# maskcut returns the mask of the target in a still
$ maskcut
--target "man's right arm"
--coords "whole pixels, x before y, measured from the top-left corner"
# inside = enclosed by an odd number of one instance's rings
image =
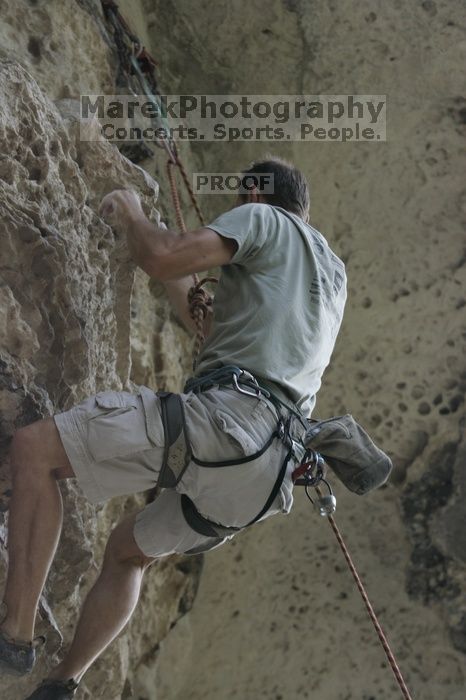
[[[237,249],[236,242],[220,235],[208,227],[204,227],[178,235],[163,229],[151,223],[144,214],[138,197],[133,191],[117,190],[105,196],[101,202],[100,211],[103,218],[113,225],[123,228],[126,234],[129,250],[134,262],[150,276],[162,282],[181,279],[191,274],[205,271],[215,267],[226,265],[231,261]]]
[[[149,275],[163,284],[176,315],[189,332],[195,333],[197,329],[189,310],[188,294],[193,285],[193,277],[189,274],[224,264],[233,255],[235,244],[230,241],[225,241],[213,231],[205,228],[182,235],[177,232],[168,230],[164,224],[157,226],[151,223],[144,214],[138,197],[134,192],[117,190],[104,197],[101,204],[100,211],[103,217],[126,232],[129,250],[135,263]],[[207,315],[204,321],[204,337],[210,332],[212,317],[212,308],[208,307]]]
[[[194,281],[192,276],[187,276],[182,278],[173,280],[167,280],[162,283],[175,315],[189,333],[196,333],[197,329],[196,325],[190,313],[188,298],[189,293],[193,285]],[[212,307],[209,307],[204,323],[204,336],[206,339],[210,331],[212,316]],[[166,225],[160,222],[159,227],[168,232]],[[173,230],[173,235],[178,235]]]

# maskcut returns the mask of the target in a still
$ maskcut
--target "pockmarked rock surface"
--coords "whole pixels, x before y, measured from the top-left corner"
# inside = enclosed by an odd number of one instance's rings
[[[116,148],[104,141],[88,143],[80,140],[74,104],[68,100],[51,103],[25,68],[10,59],[0,62],[0,210],[1,224],[0,273],[0,326],[2,333],[0,355],[1,541],[2,563],[0,577],[4,581],[7,514],[9,492],[8,447],[14,429],[69,407],[102,388],[131,389],[134,379],[152,384],[158,371],[148,359],[150,350],[131,350],[132,324],[142,323],[143,312],[130,306],[136,271],[128,255],[125,240],[101,220],[97,212],[102,195],[119,186],[137,190],[148,215],[157,221],[156,201],[159,186],[147,173],[122,157]],[[38,630],[47,635],[47,645],[32,675],[24,680],[0,678],[0,696],[6,700],[19,700],[44,676],[61,651],[69,643],[82,599],[98,572],[106,539],[113,526],[126,514],[143,506],[143,497],[124,498],[96,508],[87,504],[74,484],[62,486],[65,503],[65,526],[59,549],[42,601]],[[135,680],[156,657],[158,644],[177,617],[191,605],[199,572],[200,560],[175,557],[152,567],[138,613],[127,630],[87,675],[78,698],[120,698],[125,691],[131,698],[133,683],[128,677],[129,668]],[[166,357],[171,368],[170,382],[179,381],[180,367],[169,358],[170,341],[158,349],[160,373]],[[156,329],[153,322],[135,338],[134,345],[151,344]],[[148,282],[139,278],[139,301]],[[137,357],[136,372],[132,372],[132,356]],[[146,318],[151,321],[148,292]],[[159,297],[158,304],[160,311],[166,303]]]

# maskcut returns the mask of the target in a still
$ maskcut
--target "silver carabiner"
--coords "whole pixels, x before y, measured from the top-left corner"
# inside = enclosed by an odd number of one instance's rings
[[[258,387],[252,391],[249,391],[240,387],[238,380],[238,375],[235,373],[233,373],[233,384],[235,389],[240,393],[256,398],[260,397],[260,390],[254,377],[248,372],[241,370],[241,374],[249,375],[250,380]]]
[[[309,487],[310,486],[306,485],[305,490],[306,494],[308,498],[317,510],[319,514],[323,517],[327,517],[331,515],[335,512],[336,508],[337,502],[330,485],[324,478],[320,479],[325,483],[329,490],[329,495],[319,495],[317,502],[314,502],[308,491]]]

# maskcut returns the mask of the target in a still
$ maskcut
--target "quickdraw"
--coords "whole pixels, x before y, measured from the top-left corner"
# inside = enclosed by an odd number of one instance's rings
[[[335,512],[337,503],[336,498],[329,483],[324,477],[325,471],[325,463],[321,454],[311,449],[307,449],[305,454],[300,464],[294,471],[292,475],[293,484],[304,486],[306,495],[319,514],[325,517],[331,515]],[[327,487],[329,493],[326,495],[318,494],[318,498],[315,502],[310,494],[309,488],[313,487],[318,492],[317,488],[320,483],[324,483]]]
[[[166,150],[170,162],[176,164],[178,159],[176,149],[167,120],[163,117],[163,113],[157,81],[155,75],[155,69],[158,63],[141,43],[138,37],[134,34],[126,21],[119,11],[117,3],[113,0],[102,0],[102,6],[105,16],[112,26],[114,31],[113,36],[117,49],[119,60],[119,83],[131,90],[134,95],[144,94],[147,100],[153,103],[159,116],[151,118],[159,133],[165,134],[153,142],[158,146]],[[138,86],[138,90],[134,90],[133,83],[134,78]]]

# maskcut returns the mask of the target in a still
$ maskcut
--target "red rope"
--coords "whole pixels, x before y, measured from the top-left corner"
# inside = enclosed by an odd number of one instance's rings
[[[205,222],[196,197],[193,190],[187,173],[178,155],[176,155],[177,164],[183,180],[190,197],[191,201],[196,212],[199,220],[202,226],[205,226]]]
[[[205,340],[204,329],[204,321],[212,304],[212,298],[208,292],[202,286],[208,282],[217,282],[217,278],[209,277],[199,280],[198,274],[192,274],[193,282],[193,287],[189,290],[188,299],[190,314],[196,325],[196,334],[193,352],[193,364],[195,365],[196,359]],[[202,215],[198,206],[194,193],[188,184],[187,174],[177,157],[177,163],[167,160],[167,172],[175,213],[177,224],[182,233],[186,233],[186,227],[182,212],[175,174],[173,170],[174,167],[179,167],[189,191],[199,217],[203,224]]]
[[[197,330],[193,354],[194,364],[197,357],[205,340],[204,329],[204,321],[213,302],[211,295],[202,286],[209,282],[217,283],[217,279],[212,277],[206,277],[196,283],[188,292],[188,300],[190,313],[197,326]]]
[[[175,176],[173,169],[177,165],[170,160],[167,160],[167,173],[170,186],[173,203],[175,211],[176,220],[178,228],[184,233],[187,231],[182,212],[181,205]],[[194,283],[198,282],[196,275],[193,275]]]
[[[375,628],[380,641],[399,686],[405,700],[413,700],[404,680],[394,655],[390,647],[389,643],[376,615],[363,584],[360,578],[341,534],[332,515],[328,516],[329,523],[334,533],[349,567],[370,617]],[[317,493],[320,495],[320,490],[316,488]]]

